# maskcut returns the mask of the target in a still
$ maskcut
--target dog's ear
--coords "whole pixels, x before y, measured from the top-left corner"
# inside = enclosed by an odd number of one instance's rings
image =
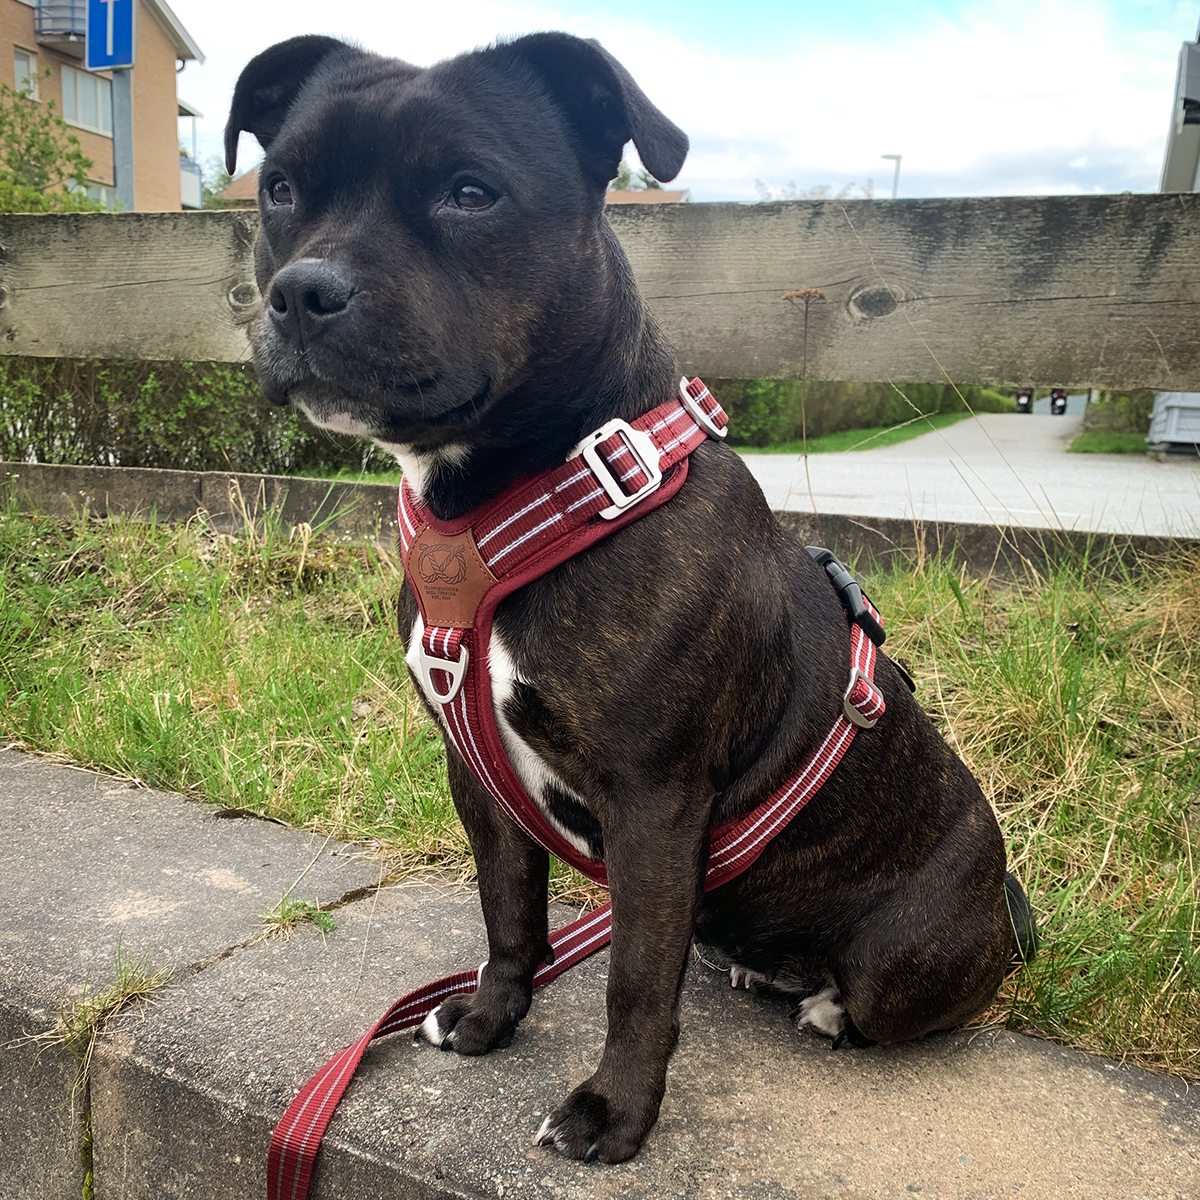
[[[544,80],[563,107],[579,139],[579,158],[589,178],[603,188],[618,174],[625,144],[632,139],[645,168],[657,179],[666,183],[678,174],[688,153],[688,137],[653,105],[627,71],[596,40],[586,40],[562,33],[545,33],[520,37],[508,45],[526,59]]]
[[[330,54],[353,49],[345,43],[331,37],[308,35],[293,38],[270,47],[251,60],[243,70],[236,85],[224,137],[226,170],[231,174],[235,171],[239,136],[242,130],[252,133],[265,151],[277,135],[295,98],[316,69]]]

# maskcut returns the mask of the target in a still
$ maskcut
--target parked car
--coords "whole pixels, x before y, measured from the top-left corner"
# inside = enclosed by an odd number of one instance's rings
[[[1032,413],[1033,409],[1033,395],[1034,389],[1026,387],[1018,390],[1016,396],[1016,411],[1019,413]]]
[[[1051,415],[1065,415],[1067,411],[1067,395],[1065,389],[1052,389],[1050,396],[1050,409]]]

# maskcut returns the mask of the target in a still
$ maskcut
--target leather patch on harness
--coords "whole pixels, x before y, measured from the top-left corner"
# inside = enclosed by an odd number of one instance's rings
[[[418,597],[426,626],[467,629],[473,627],[477,609],[484,595],[497,581],[479,554],[470,529],[451,535],[442,534],[425,525],[410,545],[405,563],[406,577]]]

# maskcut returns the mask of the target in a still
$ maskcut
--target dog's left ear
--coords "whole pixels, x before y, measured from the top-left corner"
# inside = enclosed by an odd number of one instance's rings
[[[253,134],[265,151],[279,133],[291,104],[319,66],[332,54],[361,53],[346,43],[326,36],[309,35],[296,37],[274,45],[253,58],[243,70],[237,82],[224,135],[226,169],[231,174],[235,171],[239,136],[243,129]]]
[[[603,189],[618,173],[625,144],[632,139],[645,168],[659,181],[668,182],[680,172],[689,148],[688,136],[653,105],[623,66],[596,42],[561,33],[527,35],[510,42],[508,48],[524,57],[544,80],[565,111],[580,140],[578,151],[586,176]]]

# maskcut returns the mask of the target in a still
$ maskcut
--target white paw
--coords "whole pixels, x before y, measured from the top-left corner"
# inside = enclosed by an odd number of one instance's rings
[[[802,1000],[799,1006],[798,1027],[809,1026],[825,1036],[836,1038],[844,1030],[846,1023],[845,1009],[840,1002],[840,996],[835,983],[831,982],[819,992]]]
[[[445,1042],[453,1043],[453,1031],[443,1032],[438,1021],[437,1016],[441,1005],[431,1011],[416,1031],[414,1035],[414,1041],[424,1040],[435,1046],[440,1046]]]
[[[735,964],[729,968],[731,987],[736,988],[743,987],[747,990],[751,990],[758,985],[769,982],[767,975],[739,965]]]

